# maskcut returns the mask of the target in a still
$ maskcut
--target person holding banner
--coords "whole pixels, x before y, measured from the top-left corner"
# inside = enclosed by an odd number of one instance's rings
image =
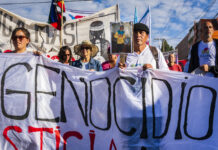
[[[190,50],[190,56],[189,67],[188,72],[190,73],[213,77],[218,77],[218,40],[213,39],[213,37],[212,36],[214,32],[214,28],[212,22],[209,20],[205,20],[207,21],[202,21],[200,25],[200,29],[201,41],[198,42],[193,45]]]
[[[22,27],[20,28],[15,28],[12,33],[11,39],[11,43],[12,42],[15,49],[15,50],[11,52],[14,53],[26,53],[26,49],[30,41],[30,34],[28,30]]]
[[[125,64],[121,62],[118,63],[118,66],[122,69],[128,67],[140,67],[140,66],[144,69],[142,70],[151,69],[156,69],[169,70],[166,62],[163,55],[160,50],[155,47],[147,45],[146,43],[149,37],[149,29],[147,26],[147,25],[141,23],[138,23],[134,24],[134,53],[131,53],[127,55],[126,62]]]
[[[59,53],[58,54],[59,62],[60,62],[64,64],[72,65],[72,60],[74,61],[76,60],[72,57],[72,53],[71,50],[69,46],[63,46],[62,48],[61,46]]]
[[[7,52],[9,53],[27,53],[27,49],[26,51],[28,45],[30,41],[30,34],[28,30],[22,27],[17,27],[19,28],[15,28],[12,32],[11,38],[11,42],[12,42],[15,49],[16,50],[10,51]],[[41,55],[41,52],[37,51],[33,51],[33,54],[36,55]]]
[[[100,62],[97,60],[93,59],[93,58],[98,52],[98,47],[90,42],[90,41],[85,40],[81,42],[83,43],[74,46],[74,50],[75,54],[79,55],[81,57],[80,59],[73,62],[72,61],[72,66],[74,66],[80,68],[84,70],[97,71],[102,71],[102,67]]]
[[[109,60],[102,63],[102,65],[103,71],[104,71],[114,68],[116,65],[117,60],[118,56],[119,55],[114,54],[110,54],[110,46],[108,49],[108,58]]]

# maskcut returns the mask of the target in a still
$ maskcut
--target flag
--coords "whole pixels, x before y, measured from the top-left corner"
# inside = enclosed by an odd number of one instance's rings
[[[179,64],[178,55],[177,53],[176,56],[176,64]]]
[[[63,15],[66,19],[66,21],[77,19],[85,17],[95,13],[97,12],[91,11],[84,11],[76,10],[66,9],[65,13]]]
[[[141,19],[140,19],[139,23],[142,23],[147,25],[149,29],[150,33],[149,34],[149,44],[151,44],[151,20],[150,11],[150,7],[148,7],[148,8]]]
[[[62,11],[62,2],[63,4],[63,12],[65,12],[65,8],[64,1],[62,0],[52,0],[51,6],[50,9],[49,18],[48,22],[55,28],[59,30],[61,29],[61,25]]]
[[[137,13],[136,6],[135,8],[134,20],[134,24],[138,22]]]
[[[145,24],[149,27],[150,27],[150,19],[149,8],[148,8],[141,19],[140,20],[139,22]]]

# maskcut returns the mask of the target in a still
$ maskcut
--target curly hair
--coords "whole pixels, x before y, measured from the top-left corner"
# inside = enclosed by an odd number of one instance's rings
[[[58,54],[59,60],[59,62],[64,63],[65,62],[67,58],[65,52],[68,50],[70,52],[70,56],[69,63],[71,61],[72,55],[71,48],[68,46],[65,46],[61,47],[59,52]]]

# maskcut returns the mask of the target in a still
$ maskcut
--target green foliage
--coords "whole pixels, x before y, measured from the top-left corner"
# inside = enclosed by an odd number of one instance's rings
[[[165,40],[167,39],[163,39],[162,42],[161,51],[164,52],[172,51],[173,49],[173,47],[169,45],[167,41]]]

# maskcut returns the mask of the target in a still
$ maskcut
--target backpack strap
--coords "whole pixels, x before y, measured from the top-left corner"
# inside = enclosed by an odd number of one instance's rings
[[[149,47],[154,58],[156,62],[156,68],[159,69],[159,64],[158,53],[158,49],[157,51],[156,47],[152,46],[149,46]]]
[[[216,55],[215,61],[215,65],[218,66],[218,39],[215,39],[217,40],[213,40],[215,41]]]

